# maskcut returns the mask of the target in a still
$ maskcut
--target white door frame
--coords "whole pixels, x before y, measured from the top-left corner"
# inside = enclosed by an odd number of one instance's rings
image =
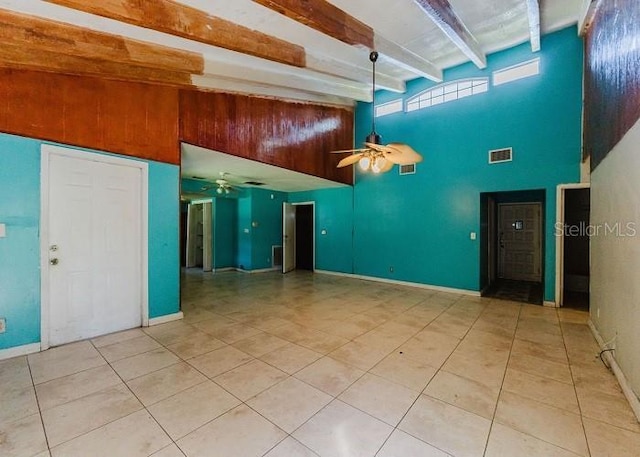
[[[565,204],[566,190],[585,189],[590,189],[590,183],[574,183],[572,184],[560,184],[557,186],[556,199],[556,223],[554,227],[556,242],[556,266],[555,289],[555,307],[563,307],[564,295],[563,291],[564,287],[564,232],[563,228],[565,221]]]
[[[300,202],[291,204],[294,206],[302,206],[311,205],[312,207],[313,222],[312,227],[312,238],[313,252],[312,269],[315,273],[316,265],[316,234],[315,230],[316,226],[316,214],[315,201],[308,201],[306,202]],[[297,237],[297,232],[296,235]],[[295,243],[295,238],[294,241]]]
[[[49,248],[50,244],[49,231],[49,189],[50,155],[56,155],[140,169],[141,173],[141,249],[141,305],[142,326],[149,326],[148,278],[148,163],[136,160],[128,159],[112,155],[95,153],[46,144],[42,144],[41,149],[41,177],[40,247],[41,293],[41,351],[49,348],[50,281],[49,268]]]

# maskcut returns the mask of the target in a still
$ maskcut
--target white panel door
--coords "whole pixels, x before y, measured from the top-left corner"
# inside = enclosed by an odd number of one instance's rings
[[[142,169],[50,153],[49,162],[49,345],[57,345],[116,331],[140,326],[142,322]]]
[[[282,272],[285,273],[292,271],[296,267],[295,262],[296,258],[295,253],[295,206],[288,203],[283,203],[283,253]]]

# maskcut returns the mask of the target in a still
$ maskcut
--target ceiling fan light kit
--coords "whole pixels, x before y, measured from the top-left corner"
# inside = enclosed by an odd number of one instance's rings
[[[358,163],[359,168],[364,172],[371,171],[376,174],[385,173],[392,169],[394,164],[398,164],[403,165],[417,163],[423,160],[421,155],[408,145],[403,143],[391,143],[385,146],[381,144],[382,140],[381,136],[375,131],[375,92],[376,76],[375,65],[379,55],[376,51],[372,51],[369,57],[372,64],[372,129],[370,134],[366,137],[365,148],[336,151],[331,151],[334,153],[345,153],[350,152],[353,154],[344,158],[338,163],[337,168],[341,168]]]

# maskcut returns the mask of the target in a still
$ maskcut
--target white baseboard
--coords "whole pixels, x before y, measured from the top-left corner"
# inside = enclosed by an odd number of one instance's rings
[[[557,308],[558,306],[555,301],[543,301],[543,305],[544,307],[548,307]]]
[[[360,275],[357,275],[348,273],[336,272],[324,270],[315,270],[315,273],[346,277],[356,279],[406,286],[442,292],[452,293],[478,297],[479,297],[481,292],[464,289],[459,289],[433,285],[404,281]]]
[[[162,324],[174,321],[183,319],[183,312],[179,310],[179,312],[172,314],[157,317],[149,319],[148,326],[153,326]]]
[[[634,413],[638,421],[640,421],[640,400],[631,388],[624,374],[620,368],[616,360],[611,351],[607,351],[603,355],[617,379],[624,394],[628,401],[630,406]],[[590,318],[588,324],[600,348],[605,350],[605,342]]]
[[[251,270],[247,270],[236,268],[236,271],[249,274],[265,273],[268,272],[278,271],[281,268],[268,268]]]
[[[2,360],[25,355],[40,352],[41,348],[41,343],[34,343],[0,350],[0,360]]]

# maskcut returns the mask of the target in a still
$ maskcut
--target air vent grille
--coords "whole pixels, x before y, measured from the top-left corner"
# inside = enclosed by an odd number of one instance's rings
[[[258,186],[264,186],[265,184],[266,183],[255,181],[248,181],[244,182],[245,185]]]
[[[513,157],[512,156],[512,148],[504,148],[502,149],[493,150],[489,151],[489,163],[492,164],[512,161]]]
[[[406,164],[404,165],[399,165],[399,174],[401,175],[414,174],[416,173],[416,164]]]

